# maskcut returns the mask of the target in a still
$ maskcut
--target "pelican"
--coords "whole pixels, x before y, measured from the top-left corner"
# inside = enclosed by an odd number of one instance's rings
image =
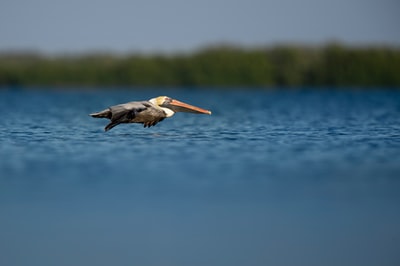
[[[105,132],[122,123],[142,123],[144,127],[150,127],[155,125],[166,118],[171,117],[177,112],[184,112],[200,114],[207,114],[211,115],[211,111],[187,104],[171,98],[167,96],[158,96],[160,97],[153,98],[147,101],[134,101],[109,107],[102,111],[90,114],[93,118],[107,118],[112,121],[105,127]]]

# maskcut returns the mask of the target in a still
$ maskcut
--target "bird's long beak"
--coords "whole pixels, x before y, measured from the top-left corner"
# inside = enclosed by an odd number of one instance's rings
[[[207,114],[211,115],[211,111],[203,109],[202,108],[187,104],[174,99],[172,99],[170,103],[168,105],[170,106],[167,106],[175,112],[185,112],[201,114]]]

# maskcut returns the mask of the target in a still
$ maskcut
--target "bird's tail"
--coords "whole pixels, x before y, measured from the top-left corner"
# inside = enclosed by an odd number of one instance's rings
[[[108,107],[108,109],[106,109],[102,111],[90,114],[90,116],[94,117],[95,118],[106,118],[111,119],[112,115],[111,111]]]

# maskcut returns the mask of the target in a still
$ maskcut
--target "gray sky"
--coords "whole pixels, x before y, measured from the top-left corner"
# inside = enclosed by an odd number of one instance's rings
[[[165,52],[188,51],[217,43],[228,43],[251,46],[284,43],[323,44],[330,41],[338,41],[348,44],[373,44],[400,45],[400,0],[195,0],[36,0],[0,0],[0,50],[36,50],[41,52],[52,53],[99,51],[122,52],[138,51],[145,52],[161,51]]]

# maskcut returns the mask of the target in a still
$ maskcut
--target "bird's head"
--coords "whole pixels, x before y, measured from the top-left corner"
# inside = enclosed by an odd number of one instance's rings
[[[202,108],[187,104],[171,98],[167,96],[161,96],[148,100],[152,103],[164,109],[167,113],[168,116],[172,116],[175,112],[185,112],[201,114],[211,114],[211,111],[203,109]]]

